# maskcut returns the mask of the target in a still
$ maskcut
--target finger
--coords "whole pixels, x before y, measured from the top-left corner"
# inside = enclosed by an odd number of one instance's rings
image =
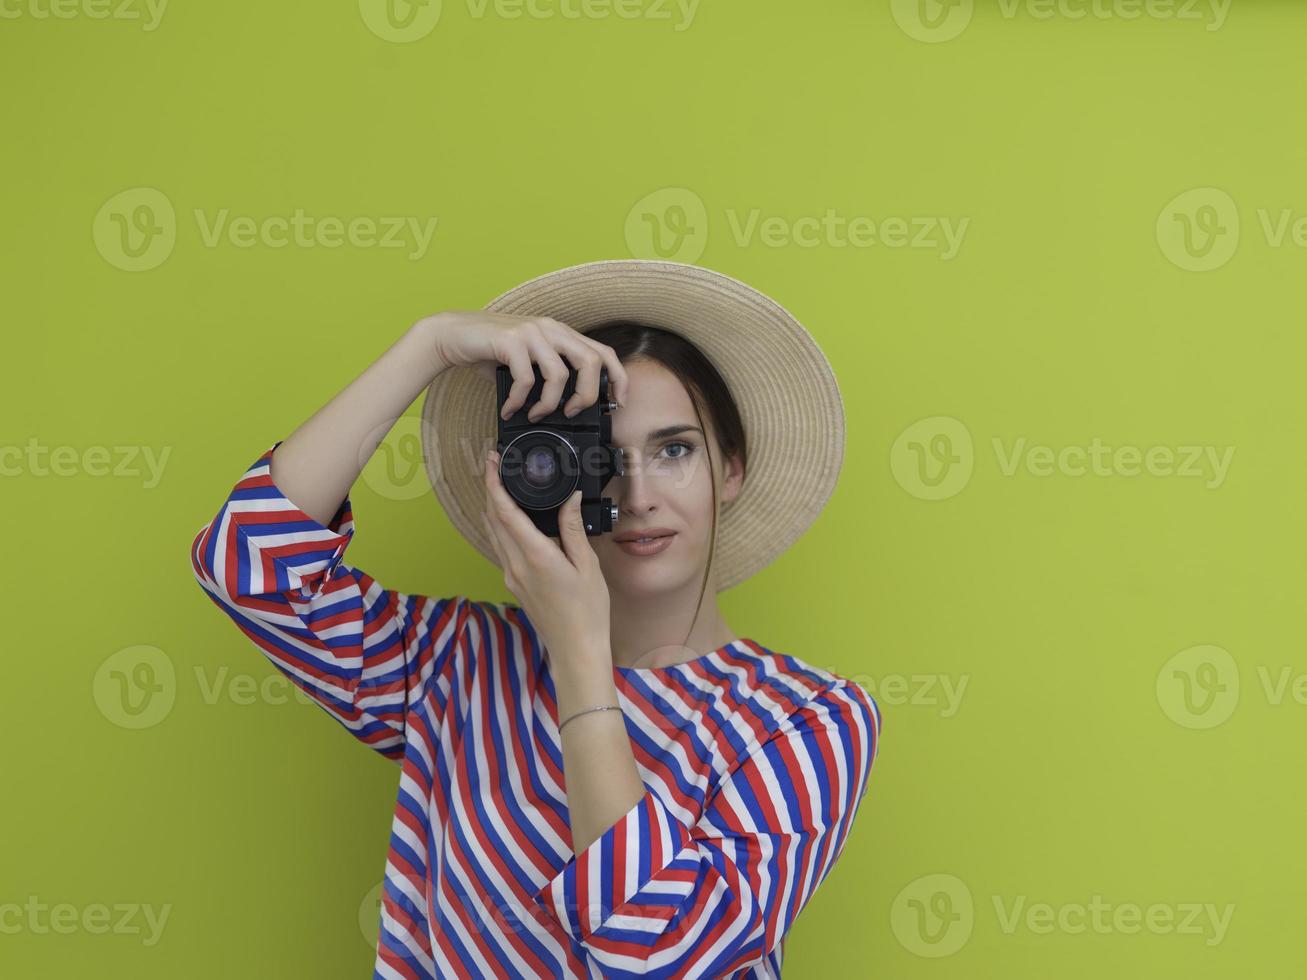
[[[504,560],[498,540],[497,534],[492,525],[491,520],[487,513],[483,512],[482,516],[484,524],[490,536],[498,561],[498,566],[503,573],[503,578],[505,585],[515,596],[519,596],[519,584],[513,570],[514,566]]]
[[[560,540],[565,553],[574,566],[580,568],[587,559],[586,551],[593,555],[593,550],[588,542],[581,511],[582,492],[578,489],[560,508],[558,516],[560,531]]]
[[[492,451],[491,462],[487,467],[487,506],[500,538],[500,542],[510,560],[541,565],[546,565],[559,549],[548,536],[542,533],[508,494],[498,475],[498,454]]]
[[[603,361],[598,352],[577,335],[573,334],[559,334],[552,338],[558,348],[564,352],[568,360],[577,370],[577,378],[573,395],[569,398],[564,407],[564,414],[570,418],[586,407],[594,404],[598,401],[599,387],[599,374]]]
[[[516,564],[522,561],[522,552],[513,537],[504,526],[499,513],[500,507],[495,489],[507,499],[507,495],[498,476],[498,454],[493,452],[487,461],[485,474],[487,489],[486,508],[484,514],[489,529],[496,542],[498,551],[501,557],[503,567],[507,568],[510,563]]]
[[[491,546],[496,558],[496,562],[501,568],[505,566],[505,561],[503,553],[499,545],[497,535],[492,525],[487,511],[483,510],[482,515],[482,520],[488,536],[490,540]]]
[[[550,340],[567,354],[578,352],[587,362],[593,354],[599,360],[594,366],[594,386],[592,391],[587,383],[583,390],[581,375],[582,361],[569,356],[571,363],[578,368],[577,392],[586,394],[587,400],[578,401],[578,409],[598,401],[598,374],[600,365],[607,368],[610,385],[610,397],[621,405],[625,404],[628,392],[628,381],[625,369],[613,348],[596,341],[584,333],[556,320],[546,319],[544,323]]]
[[[535,383],[534,373],[527,346],[519,340],[510,340],[511,345],[506,355],[508,364],[513,380],[501,411],[501,417],[506,420],[523,405]]]
[[[492,542],[492,548],[496,555],[498,567],[504,572],[506,577],[511,574],[511,570],[515,566],[509,560],[506,555],[501,533],[496,527],[488,512],[482,512],[483,523]]]
[[[545,381],[542,387],[540,398],[528,413],[528,420],[533,422],[556,409],[562,391],[570,375],[568,367],[547,340],[542,337],[530,345],[532,355],[539,365]]]
[[[583,340],[590,344],[600,356],[607,370],[614,400],[618,402],[619,406],[626,406],[629,395],[629,379],[625,368],[613,348],[590,338],[584,334],[580,334]]]

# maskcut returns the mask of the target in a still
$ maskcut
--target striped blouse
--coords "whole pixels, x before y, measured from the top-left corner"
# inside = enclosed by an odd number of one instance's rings
[[[882,727],[879,706],[859,684],[743,637],[687,663],[657,668],[612,668],[627,731],[645,788],[643,797],[579,855],[573,854],[555,692],[548,657],[525,611],[516,605],[392,592],[342,559],[356,529],[349,496],[325,527],[297,507],[270,479],[270,458],[280,439],[253,462],[191,545],[192,571],[207,594],[284,674],[366,746],[401,766],[381,902],[375,978],[780,977],[783,937],[841,853],[867,786]]]

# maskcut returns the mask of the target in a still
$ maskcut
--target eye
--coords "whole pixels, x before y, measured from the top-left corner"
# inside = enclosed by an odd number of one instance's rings
[[[685,458],[694,452],[695,447],[691,444],[683,441],[675,441],[666,445],[663,451],[666,453],[673,448],[678,446],[684,448],[685,452],[669,455],[668,458],[673,459]]]

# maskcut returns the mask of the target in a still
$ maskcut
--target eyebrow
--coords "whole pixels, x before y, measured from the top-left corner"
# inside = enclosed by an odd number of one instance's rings
[[[678,424],[650,431],[645,439],[648,441],[653,441],[688,431],[698,432],[702,436],[702,431],[698,426],[686,424]]]

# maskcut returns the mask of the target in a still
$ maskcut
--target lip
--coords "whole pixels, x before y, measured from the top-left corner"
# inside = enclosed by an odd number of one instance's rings
[[[614,535],[614,541],[619,543],[632,540],[641,537],[654,537],[669,536],[675,533],[672,529],[661,527],[651,527],[651,528],[636,530],[623,530]]]
[[[647,557],[657,555],[668,549],[676,536],[673,532],[663,535],[657,536],[645,543],[641,543],[635,540],[614,540],[617,547],[627,554],[637,557]]]

